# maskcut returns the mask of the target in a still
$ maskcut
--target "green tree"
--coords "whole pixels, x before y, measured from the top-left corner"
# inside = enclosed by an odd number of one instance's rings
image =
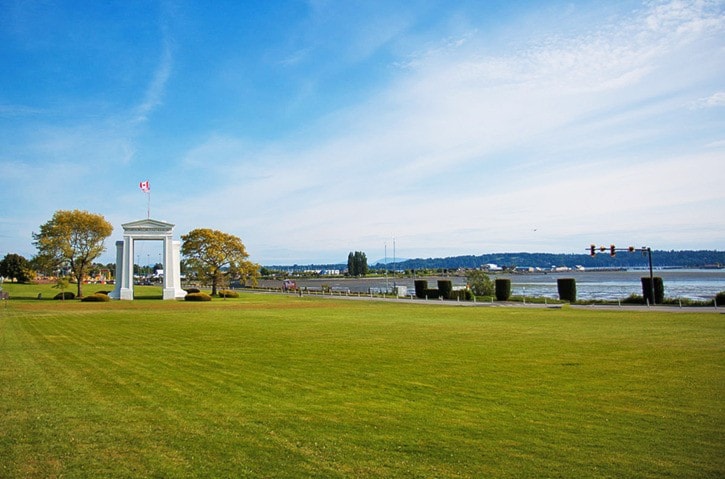
[[[0,263],[0,276],[7,278],[20,283],[25,283],[30,281],[32,274],[31,274],[29,262],[23,256],[13,253],[11,253],[6,255]]]
[[[357,272],[359,276],[366,276],[368,273],[368,267],[366,254],[363,252],[355,252],[355,260]]]
[[[182,236],[182,247],[181,251],[187,260],[187,266],[195,271],[200,278],[204,278],[211,283],[212,287],[211,295],[216,295],[218,286],[225,283],[224,275],[229,274],[233,276],[243,275],[242,278],[255,280],[258,274],[259,266],[247,260],[248,254],[244,245],[240,238],[220,231],[209,229],[195,229]]]
[[[364,252],[357,251],[355,252],[350,252],[348,256],[348,274],[351,276],[363,276],[367,275],[368,271],[368,267],[366,255]]]
[[[477,296],[492,296],[494,293],[495,284],[485,272],[478,270],[473,270],[468,272],[466,276],[468,284],[472,292]]]
[[[115,273],[116,267],[115,263],[107,263],[105,266],[105,268],[109,270],[111,274],[111,277],[115,278]]]
[[[355,276],[355,269],[354,254],[351,250],[348,255],[347,263],[348,273],[349,276]]]
[[[65,210],[60,210],[55,212],[51,220],[40,226],[40,233],[33,233],[34,243],[38,250],[39,256],[47,259],[44,261],[54,261],[58,264],[67,263],[77,283],[77,296],[82,298],[82,287],[83,279],[92,262],[105,250],[104,241],[113,231],[112,225],[101,215],[78,210],[69,211]]]

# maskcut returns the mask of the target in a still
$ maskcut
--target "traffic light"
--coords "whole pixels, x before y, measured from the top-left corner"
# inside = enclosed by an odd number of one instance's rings
[[[596,255],[596,246],[595,244],[591,244],[590,247],[590,255],[593,257],[597,256]]]
[[[613,244],[611,245],[610,246],[610,254],[612,257],[616,256],[616,248],[614,244]]]

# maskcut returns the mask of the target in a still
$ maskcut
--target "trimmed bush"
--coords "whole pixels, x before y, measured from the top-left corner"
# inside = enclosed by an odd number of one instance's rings
[[[224,298],[238,298],[239,294],[235,291],[231,290],[221,290],[217,293],[219,297]]]
[[[110,294],[110,291],[98,291],[95,293],[93,294],[101,294],[106,295]]]
[[[459,290],[453,290],[449,295],[449,299],[453,300],[466,301],[472,301],[474,296],[472,291],[469,289],[463,289]]]
[[[184,298],[185,301],[211,301],[212,297],[208,294],[201,292],[197,292],[193,293],[188,293]]]
[[[495,295],[497,301],[507,301],[511,296],[511,280],[506,278],[496,278],[495,283]]]
[[[576,303],[576,282],[574,278],[558,278],[557,281],[557,287],[560,300],[567,301],[571,303]]]
[[[663,279],[660,277],[656,277],[652,278],[654,281],[654,302],[652,296],[652,291],[651,282],[649,277],[642,277],[641,280],[643,295],[645,302],[649,302],[649,304],[662,304],[664,301],[664,288]]]
[[[437,283],[439,292],[439,296],[445,299],[451,299],[451,294],[453,289],[451,280],[438,280]]]
[[[195,288],[188,288],[184,290],[188,293],[200,293],[201,291],[199,289]]]
[[[434,289],[428,288],[430,289],[426,289],[424,293],[423,298],[432,299],[437,299],[442,296],[441,295],[439,290],[438,289]]]
[[[415,287],[415,291],[416,297],[420,299],[424,299],[426,295],[426,292],[428,288],[428,284],[427,280],[415,280],[414,283]]]
[[[63,292],[56,294],[53,299],[58,300],[70,300],[75,299],[75,294],[72,292]]]
[[[725,291],[723,291],[716,294],[715,299],[715,304],[718,306],[725,306]]]
[[[81,298],[82,303],[83,302],[110,302],[110,298],[107,294],[99,293],[94,293],[94,294]]]

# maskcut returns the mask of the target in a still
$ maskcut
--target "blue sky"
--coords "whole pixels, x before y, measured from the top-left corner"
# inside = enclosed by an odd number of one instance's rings
[[[1,0],[0,13],[0,255],[12,252],[33,257],[32,234],[59,209],[81,209],[104,215],[115,227],[103,260],[114,261],[113,242],[122,238],[121,224],[146,217],[146,197],[137,185],[144,179],[151,183],[151,217],[175,224],[175,236],[206,226],[240,236],[254,261],[265,265],[345,262],[349,251],[364,251],[371,260],[391,256],[394,237],[397,257],[433,257],[500,252],[583,252],[589,243],[646,246],[656,249],[724,249],[725,240],[725,4],[721,1],[539,1],[251,1],[105,2]]]

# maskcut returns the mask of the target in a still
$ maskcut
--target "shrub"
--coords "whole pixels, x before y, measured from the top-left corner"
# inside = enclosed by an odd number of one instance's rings
[[[110,291],[98,291],[95,293],[93,294],[101,294],[106,295],[110,294]]]
[[[495,281],[495,295],[497,301],[507,301],[511,296],[511,280],[506,278],[497,278]]]
[[[451,280],[438,280],[437,283],[439,292],[439,296],[445,299],[451,299],[451,294],[453,289]]]
[[[231,290],[221,290],[217,293],[219,297],[224,298],[238,298],[239,294],[235,291]]]
[[[55,300],[71,300],[75,298],[75,294],[72,292],[63,292],[56,294],[54,297]]]
[[[437,299],[442,296],[441,295],[439,289],[435,289],[427,288],[424,293],[423,298],[432,299]]]
[[[557,287],[560,300],[567,301],[571,303],[576,303],[576,282],[574,278],[558,278],[557,281]]]
[[[643,304],[645,299],[641,296],[636,294],[631,294],[631,295],[621,301],[621,303],[626,304]]]
[[[198,292],[194,293],[188,293],[184,298],[185,301],[211,301],[212,297],[208,294],[201,292]]]
[[[468,301],[472,301],[474,296],[473,292],[469,289],[463,289],[459,290],[453,290],[449,295],[449,299],[455,300]]]
[[[81,298],[82,303],[83,302],[110,302],[110,298],[107,294],[99,293],[94,293],[94,294]]]
[[[715,299],[715,304],[718,306],[725,306],[725,291],[723,291],[716,294]]]
[[[415,280],[414,283],[415,287],[415,291],[416,297],[420,299],[424,299],[426,295],[426,291],[428,288],[428,284],[427,280]]]
[[[649,277],[642,277],[641,280],[644,300],[649,302],[649,304],[662,304],[664,301],[664,286],[663,281],[661,277],[656,277],[652,278],[654,281],[654,302],[652,299],[652,283]]]
[[[477,296],[492,296],[494,293],[494,283],[486,273],[482,271],[476,270],[468,273],[466,278],[472,292]]]
[[[188,293],[200,293],[201,291],[199,289],[195,288],[188,288],[184,290]]]

